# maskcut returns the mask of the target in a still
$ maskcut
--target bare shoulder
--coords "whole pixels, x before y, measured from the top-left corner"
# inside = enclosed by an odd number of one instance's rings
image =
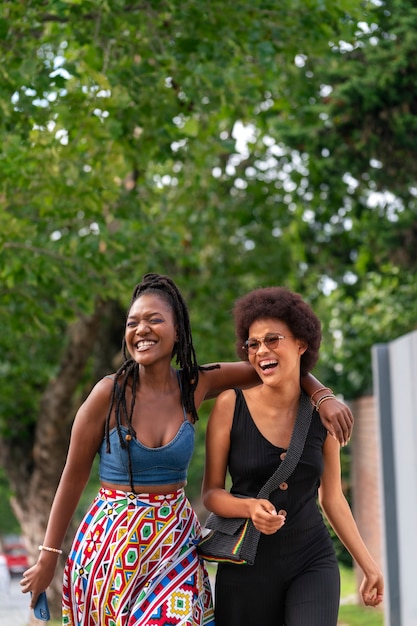
[[[107,393],[111,392],[114,386],[115,376],[113,375],[107,375],[100,379],[94,386],[92,392],[103,393]]]
[[[98,419],[102,418],[104,423],[110,404],[114,383],[113,379],[109,377],[105,377],[97,382],[77,412],[77,418],[83,418],[84,416],[94,414]]]
[[[98,401],[102,400],[107,402],[110,400],[114,385],[114,377],[106,376],[98,381],[94,386],[89,395],[87,399],[91,399],[94,401]]]
[[[211,412],[209,422],[214,423],[220,423],[224,425],[231,424],[233,420],[233,418],[236,400],[236,392],[232,389],[228,389],[220,394],[216,399],[215,403]]]
[[[72,427],[69,453],[67,462],[68,466],[76,467],[78,463],[90,463],[96,453],[105,433],[105,424],[109,409],[114,381],[109,378],[104,378],[99,381],[95,385],[88,396],[78,410]]]
[[[219,408],[225,409],[231,406],[235,406],[236,397],[236,393],[233,388],[228,390],[224,391],[217,397],[215,402],[215,406]]]

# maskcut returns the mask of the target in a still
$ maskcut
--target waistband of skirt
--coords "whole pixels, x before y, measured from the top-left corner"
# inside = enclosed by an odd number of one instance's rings
[[[108,489],[101,487],[99,491],[99,496],[103,499],[114,501],[127,500],[133,503],[141,503],[153,505],[162,504],[168,502],[175,502],[186,496],[185,495],[184,487],[173,492],[165,494],[139,493],[127,492],[120,490]]]

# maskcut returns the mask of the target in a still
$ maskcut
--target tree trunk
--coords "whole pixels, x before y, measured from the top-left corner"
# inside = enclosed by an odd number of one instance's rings
[[[31,562],[35,561],[38,555],[38,547],[43,541],[50,509],[65,461],[72,421],[78,407],[74,401],[75,392],[81,381],[95,342],[104,305],[98,302],[93,315],[79,318],[68,330],[68,340],[57,377],[50,381],[42,397],[38,418],[32,438],[10,440],[0,437],[0,462],[4,467],[13,492],[12,507],[19,522],[27,543]],[[61,612],[62,577],[65,560],[70,548],[75,528],[71,525],[62,548],[64,553],[59,562],[54,580],[48,593],[52,618],[60,618]]]

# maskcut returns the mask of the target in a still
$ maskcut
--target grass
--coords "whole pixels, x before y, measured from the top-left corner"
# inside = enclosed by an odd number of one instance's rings
[[[365,607],[352,604],[348,604],[340,606],[338,626],[383,626],[384,622],[383,614],[381,610],[370,607]]]

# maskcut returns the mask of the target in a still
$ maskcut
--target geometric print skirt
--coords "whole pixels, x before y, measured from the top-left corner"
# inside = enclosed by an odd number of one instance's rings
[[[70,626],[215,626],[210,583],[204,563],[198,556],[196,547],[202,531],[199,522],[182,488],[171,494],[136,494],[101,488],[79,527],[64,572],[62,625]]]

